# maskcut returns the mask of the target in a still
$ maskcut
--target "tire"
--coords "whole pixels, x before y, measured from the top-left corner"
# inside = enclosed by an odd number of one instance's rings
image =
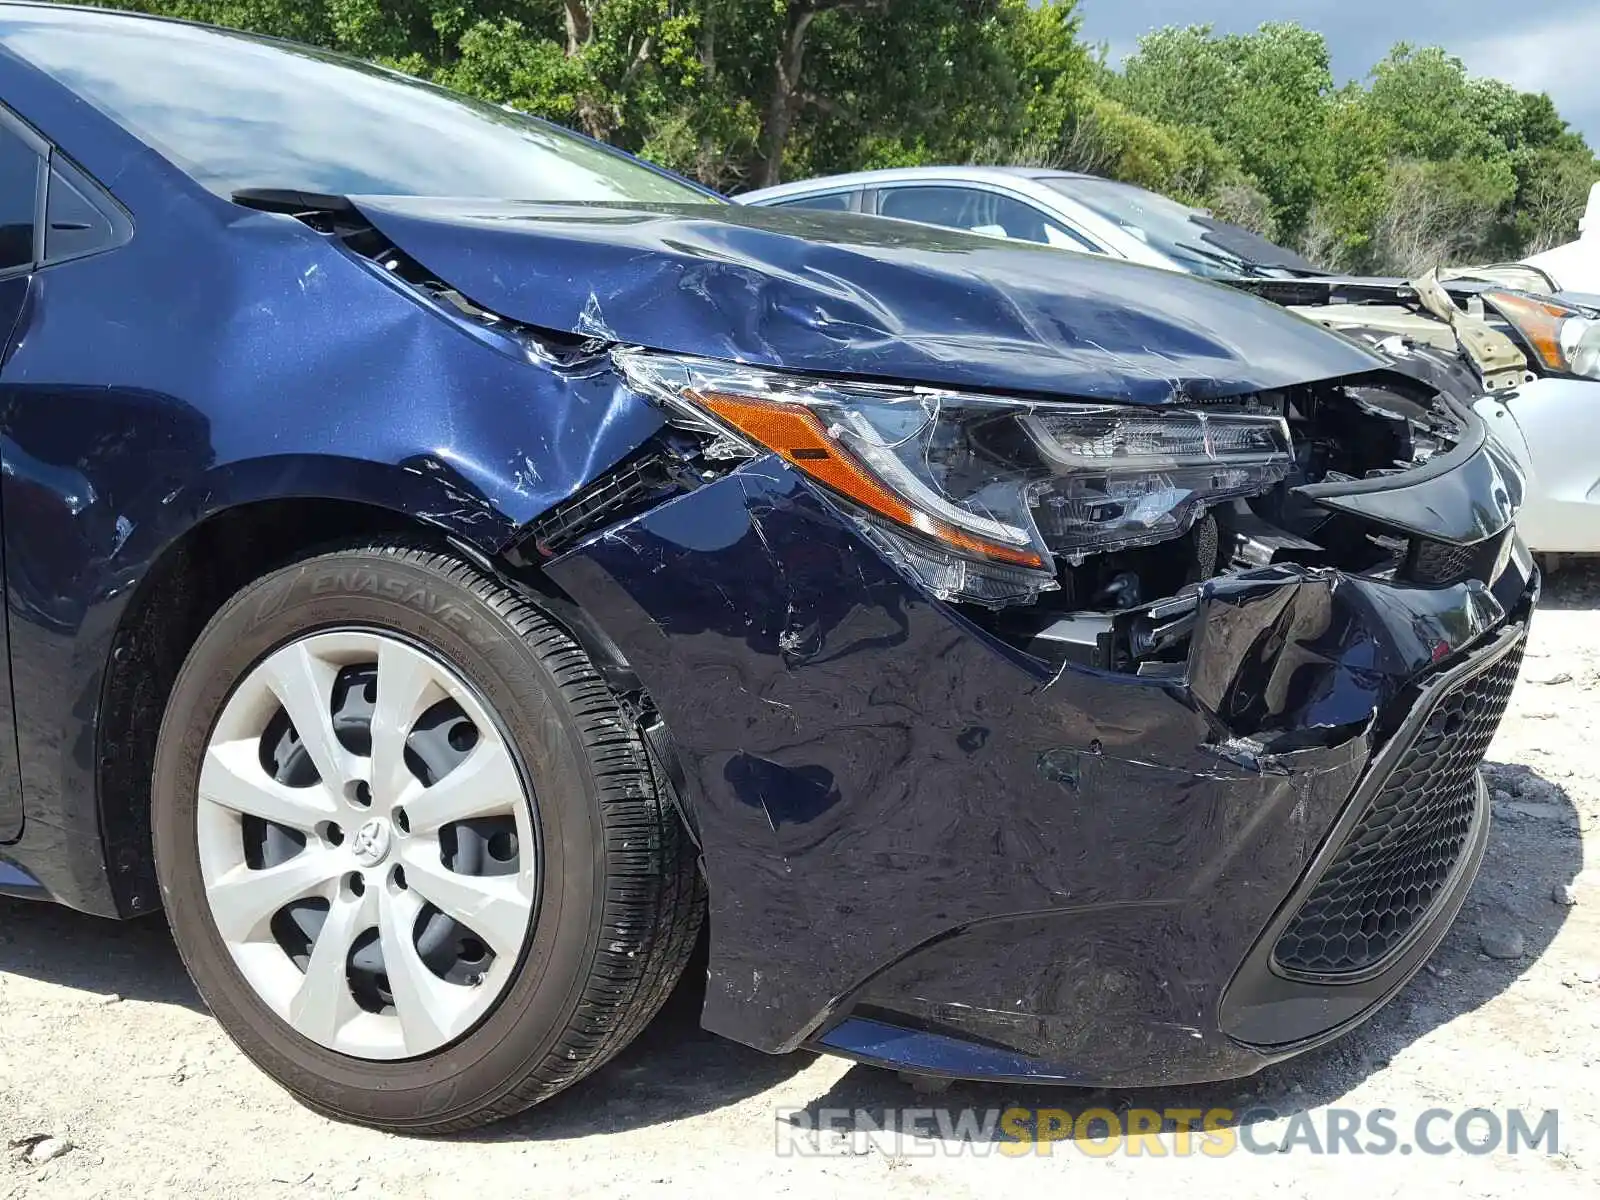
[[[656,781],[633,724],[575,641],[517,594],[461,558],[410,544],[373,543],[324,553],[267,575],[232,598],[200,634],[176,681],[162,723],[152,782],[152,828],[161,894],[180,952],[200,994],[240,1050],[309,1107],[334,1118],[413,1134],[457,1132],[521,1112],[595,1070],[636,1036],[667,998],[691,953],[705,908],[692,844]],[[395,772],[395,795],[431,797],[449,774],[414,766],[426,723],[445,710],[451,747],[461,720],[473,723],[472,748],[521,783],[504,813],[441,826],[433,835],[406,828],[415,819],[378,794],[403,743],[408,779]],[[255,744],[222,733],[267,711],[301,661],[339,746],[302,736],[286,702]],[[337,866],[340,876],[256,923],[233,884],[256,885],[271,870],[299,870],[321,874]],[[407,703],[444,695],[415,722],[386,722],[381,706],[403,692],[400,667],[338,663],[378,646],[376,663],[419,662],[438,676]],[[520,935],[515,915],[496,917],[493,936],[475,937],[480,910],[437,900],[462,883],[529,910]],[[336,821],[277,825],[245,811],[276,795],[298,805],[342,804]],[[236,813],[217,764],[241,745],[238,773],[277,771]],[[348,714],[357,711],[370,699],[365,768]],[[307,762],[334,764],[306,791],[297,780]],[[363,803],[361,781],[327,784],[339,767],[372,777]],[[448,974],[441,977],[434,928],[444,917]],[[457,875],[470,841],[483,874]],[[456,787],[436,794],[476,802],[489,791]],[[435,945],[431,982],[415,968]],[[509,848],[510,861],[497,879],[490,859]],[[348,934],[375,911],[377,933]],[[324,958],[313,957],[327,930],[337,925]],[[328,906],[314,937],[307,932],[318,905]]]

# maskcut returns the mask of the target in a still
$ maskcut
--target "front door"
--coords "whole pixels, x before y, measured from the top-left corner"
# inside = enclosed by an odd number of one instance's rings
[[[4,395],[4,368],[14,346],[13,337],[29,291],[31,275],[42,245],[41,218],[43,159],[31,136],[0,111],[0,398]],[[0,846],[17,838],[21,832],[23,818],[10,670],[9,639],[7,633],[8,611],[0,606]],[[4,578],[3,543],[4,513],[0,510],[0,579]]]

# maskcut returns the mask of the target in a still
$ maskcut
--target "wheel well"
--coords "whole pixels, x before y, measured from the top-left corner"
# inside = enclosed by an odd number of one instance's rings
[[[257,578],[327,543],[381,533],[432,533],[443,542],[443,535],[391,510],[347,501],[299,499],[251,503],[218,513],[188,531],[165,552],[140,583],[120,623],[103,687],[97,734],[97,796],[111,886],[120,912],[128,917],[160,907],[150,840],[150,781],[161,720],[178,671],[199,634],[228,598]]]

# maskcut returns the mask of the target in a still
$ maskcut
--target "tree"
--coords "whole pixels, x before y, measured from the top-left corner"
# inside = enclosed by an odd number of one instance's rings
[[[1519,122],[1520,106],[1516,92],[1498,81],[1470,79],[1461,61],[1437,47],[1415,49],[1401,42],[1374,68],[1367,103],[1371,112],[1390,127],[1390,149],[1396,157],[1435,162],[1456,159],[1490,161],[1508,154],[1507,136]]]
[[[808,97],[803,88],[803,75],[808,32],[817,16],[828,10],[863,10],[886,7],[886,0],[784,0],[771,81],[761,119],[760,156],[756,165],[755,186],[760,187],[775,185],[781,179],[784,155],[795,116]]]
[[[1376,241],[1379,247],[1439,242],[1457,257],[1509,259],[1572,237],[1597,167],[1583,139],[1570,131],[1547,96],[1520,92],[1497,80],[1470,78],[1461,62],[1437,48],[1414,49],[1402,43],[1375,70],[1366,101],[1368,115],[1388,131],[1388,148],[1392,161],[1411,165],[1392,170],[1393,195]],[[1432,222],[1450,230],[1437,236],[1412,229]],[[1413,203],[1421,187],[1432,190],[1421,210]]]
[[[1267,195],[1277,227],[1292,235],[1303,229],[1321,183],[1322,133],[1334,90],[1327,46],[1322,36],[1292,24],[1267,23],[1254,34],[1214,36],[1210,26],[1170,27],[1145,36],[1128,60],[1116,94],[1133,110],[1173,126],[1199,126]]]

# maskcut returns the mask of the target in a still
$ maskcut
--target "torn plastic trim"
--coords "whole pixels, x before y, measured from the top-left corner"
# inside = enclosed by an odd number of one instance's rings
[[[1292,492],[1322,507],[1348,514],[1403,533],[1458,545],[1470,545],[1498,535],[1510,527],[1523,500],[1526,482],[1516,462],[1491,438],[1481,418],[1469,409],[1463,417],[1467,427],[1460,443],[1418,467],[1381,477],[1298,485]]]
[[[1414,682],[1469,651],[1525,601],[1532,564],[1513,563],[1503,546],[1496,546],[1492,583],[1473,579],[1443,587],[1430,587],[1289,563],[1230,573],[1204,582],[1187,593],[1115,614],[1074,613],[1060,619],[1017,648],[1050,661],[1055,670],[1044,691],[1090,678],[1115,678],[1161,688],[1204,717],[1208,733],[1194,751],[1257,773],[1277,771],[1285,753],[1339,744],[1363,732],[1387,736],[1379,721]]]
[[[488,347],[522,361],[543,365],[566,374],[604,369],[611,338],[597,336],[592,328],[573,333],[539,327],[511,318],[477,302],[433,273],[385,237],[347,196],[289,189],[255,188],[235,190],[233,203],[260,211],[289,215],[335,241],[341,249],[378,275]]]
[[[664,434],[594,479],[518,532],[506,553],[513,565],[522,566],[552,559],[583,540],[726,473],[728,465],[705,463],[697,445],[685,438]]]

